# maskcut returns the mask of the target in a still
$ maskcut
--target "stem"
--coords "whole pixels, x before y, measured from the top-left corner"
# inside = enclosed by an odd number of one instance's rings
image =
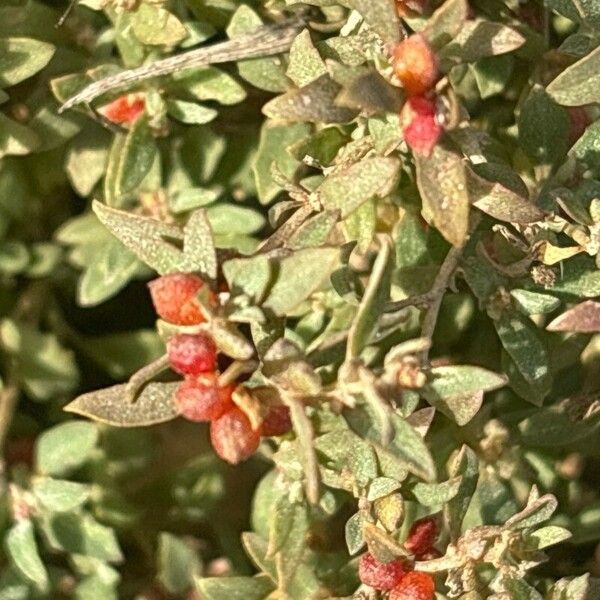
[[[252,373],[258,366],[258,362],[251,360],[247,361],[235,361],[219,376],[218,381],[220,387],[233,383],[238,380],[240,376],[248,373]]]
[[[125,389],[125,399],[132,404],[136,399],[141,389],[156,376],[167,369],[169,365],[169,360],[166,354],[140,369],[130,377]]]
[[[423,294],[407,298],[401,301],[391,302],[386,305],[385,310],[386,313],[398,312],[410,306],[427,306],[432,302],[433,298],[432,291]]]
[[[19,389],[17,385],[8,381],[6,387],[0,392],[0,452],[4,447],[4,445],[9,432],[12,421],[19,399]]]
[[[428,294],[431,299],[422,324],[421,337],[431,340],[434,332],[442,301],[451,278],[457,268],[462,252],[462,248],[451,247],[434,281],[432,288]],[[429,349],[425,349],[420,355],[421,361],[424,365],[428,363]]]
[[[146,80],[207,65],[236,61],[242,59],[269,56],[286,52],[290,47],[302,24],[298,19],[277,25],[260,27],[254,32],[237,38],[196,49],[116,74],[94,82],[69,99],[59,109],[60,113],[78,104],[91,102],[96,98],[110,91],[137,84]]]

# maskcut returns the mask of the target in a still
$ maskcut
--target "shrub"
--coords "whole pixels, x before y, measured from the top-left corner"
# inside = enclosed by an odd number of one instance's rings
[[[592,600],[600,595],[600,506],[598,467],[600,455],[600,161],[600,7],[593,0],[246,0],[62,0],[5,0],[0,7],[0,438],[2,454],[0,598],[13,598],[246,600],[395,599]]]

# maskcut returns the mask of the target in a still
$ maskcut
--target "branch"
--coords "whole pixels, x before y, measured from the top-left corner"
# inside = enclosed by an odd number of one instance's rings
[[[424,317],[421,332],[421,337],[431,340],[433,335],[442,301],[451,279],[458,265],[462,252],[462,247],[458,248],[452,247],[447,254],[430,291],[427,295],[430,296],[429,305]],[[428,361],[429,351],[428,349],[421,352],[421,362],[425,365]]]
[[[96,98],[110,91],[136,84],[149,79],[208,65],[236,61],[242,59],[270,56],[288,51],[303,22],[296,19],[281,24],[261,27],[252,33],[230,40],[203,47],[157,61],[134,69],[126,70],[92,83],[74,96],[70,98],[58,109],[60,113],[78,104],[91,102]]]

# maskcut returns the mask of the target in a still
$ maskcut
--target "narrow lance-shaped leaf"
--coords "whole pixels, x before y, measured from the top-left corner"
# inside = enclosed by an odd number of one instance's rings
[[[507,383],[507,378],[477,366],[460,366],[444,366],[431,369],[428,382],[422,391],[422,395],[434,406],[453,419],[461,426],[469,422],[479,410],[485,392],[500,388]]]
[[[174,395],[178,385],[177,381],[172,383],[151,383],[146,386],[133,403],[127,400],[125,383],[94,392],[81,395],[65,407],[66,411],[76,413],[106,424],[118,427],[136,427],[152,425],[168,421],[177,417],[179,413],[174,403]]]
[[[443,236],[454,246],[461,247],[465,242],[469,228],[469,211],[470,201],[467,183],[467,171],[463,158],[456,153],[438,144],[434,149],[430,157],[416,156],[415,160],[417,168],[417,184],[423,200],[423,210],[425,218],[430,219]]]
[[[561,105],[570,106],[580,106],[600,101],[600,45],[583,58],[560,73],[547,87],[547,91],[553,99]]]
[[[381,236],[380,240],[381,244],[379,252],[372,269],[371,275],[356,316],[348,334],[347,359],[359,357],[363,348],[368,344],[376,330],[378,321],[389,298],[392,273],[394,266],[394,254],[390,237]]]
[[[331,210],[340,209],[342,217],[346,217],[365,202],[374,197],[382,197],[390,193],[396,183],[400,165],[397,159],[381,157],[364,159],[348,167],[338,169],[328,176],[317,191],[320,200],[324,207]]]

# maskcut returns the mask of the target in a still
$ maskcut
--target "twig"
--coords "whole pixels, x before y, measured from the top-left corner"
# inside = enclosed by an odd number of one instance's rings
[[[447,254],[435,279],[432,288],[428,294],[431,298],[426,312],[423,321],[421,333],[421,338],[431,339],[433,335],[442,301],[451,278],[457,268],[462,252],[462,247],[458,248],[452,247]],[[429,349],[425,349],[420,356],[422,364],[428,363]]]
[[[124,396],[127,402],[133,403],[135,400],[141,388],[143,387],[155,377],[167,369],[169,365],[169,359],[166,354],[140,369],[131,376],[126,386]]]
[[[208,65],[236,61],[242,59],[269,56],[288,51],[303,22],[295,19],[281,24],[261,27],[254,32],[237,38],[193,50],[113,75],[92,83],[74,96],[70,98],[58,109],[60,113],[78,104],[91,102],[96,98],[110,91],[136,84],[149,79]]]
[[[19,388],[15,383],[11,383],[11,379],[10,377],[4,388],[0,393],[0,450],[3,449],[12,421],[14,413],[16,409],[19,397]]]
[[[384,310],[385,313],[399,312],[400,311],[411,306],[428,306],[434,298],[431,291],[424,294],[414,296],[401,300],[402,301],[391,302],[387,304]]]

